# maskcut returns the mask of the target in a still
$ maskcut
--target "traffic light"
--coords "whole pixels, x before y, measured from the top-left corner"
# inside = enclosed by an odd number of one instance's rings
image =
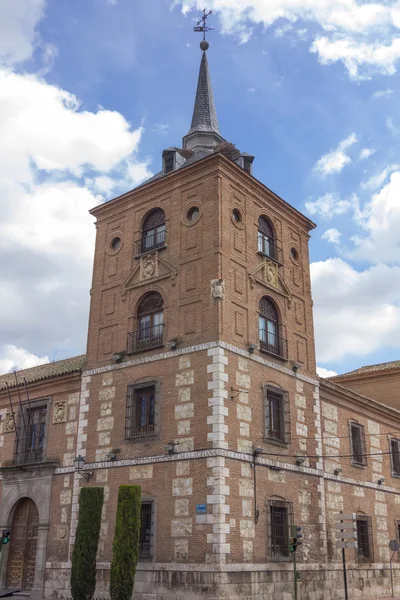
[[[302,531],[302,526],[291,525],[290,529],[289,546],[289,552],[293,553],[294,552],[295,552],[298,546],[302,545],[302,540],[303,536]]]
[[[2,535],[1,544],[4,545],[8,543],[9,543],[10,539],[11,532],[7,530],[3,530],[2,533]]]

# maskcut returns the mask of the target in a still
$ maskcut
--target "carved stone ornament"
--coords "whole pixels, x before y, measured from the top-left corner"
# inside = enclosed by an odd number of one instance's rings
[[[211,293],[213,298],[225,299],[225,282],[221,279],[213,279],[215,280],[211,280]]]
[[[155,255],[141,257],[140,262],[140,279],[143,280],[152,278],[158,276],[158,265],[157,254],[153,254]]]
[[[5,428],[5,432],[13,432],[15,429],[15,425],[13,415],[10,411],[6,415]]]
[[[264,278],[265,282],[277,288],[279,284],[278,275],[278,265],[272,261],[265,259],[264,268]]]
[[[58,402],[54,404],[53,420],[53,424],[63,423],[66,422],[67,411],[65,402]]]

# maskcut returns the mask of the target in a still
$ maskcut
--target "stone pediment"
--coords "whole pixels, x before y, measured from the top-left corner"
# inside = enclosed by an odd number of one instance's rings
[[[291,293],[284,281],[279,272],[279,267],[277,263],[265,257],[260,264],[251,272],[249,274],[250,283],[252,290],[256,283],[272,291],[280,294],[288,298],[290,308],[292,297]]]
[[[129,276],[122,285],[121,290],[122,297],[124,300],[128,291],[134,289],[168,278],[175,278],[177,274],[177,269],[165,260],[160,257],[159,252],[155,251],[141,256],[138,262]]]

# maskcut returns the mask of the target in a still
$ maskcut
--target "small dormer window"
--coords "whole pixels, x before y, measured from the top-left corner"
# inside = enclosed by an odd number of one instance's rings
[[[246,159],[244,159],[243,162],[243,166],[244,170],[251,174],[252,168],[251,162]]]
[[[174,153],[170,153],[164,156],[164,173],[168,173],[174,170]]]

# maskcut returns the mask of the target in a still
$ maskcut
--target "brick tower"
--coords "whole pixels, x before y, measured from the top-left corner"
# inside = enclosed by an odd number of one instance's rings
[[[246,582],[246,571],[254,569],[258,585],[264,585],[264,574],[255,565],[276,559],[288,560],[287,526],[295,519],[307,521],[304,549],[309,559],[317,561],[326,546],[323,518],[324,509],[318,489],[318,478],[308,482],[307,469],[316,467],[317,459],[301,458],[307,454],[317,455],[315,408],[319,396],[316,379],[308,249],[309,230],[315,225],[252,176],[253,156],[241,152],[223,138],[219,130],[206,52],[208,45],[203,43],[198,83],[191,126],[180,147],[169,147],[162,154],[162,170],[143,185],[92,210],[97,223],[86,371],[83,380],[77,450],[87,462],[96,464],[94,480],[106,486],[104,526],[108,533],[101,541],[100,561],[109,562],[118,486],[127,482],[141,484],[143,493],[141,559],[135,590],[139,593],[160,593],[171,579],[185,584],[186,597],[200,597],[200,589],[209,586],[213,596],[231,594],[236,581]],[[288,464],[287,472],[276,466],[278,458]],[[77,502],[80,480],[76,476],[74,497]],[[227,570],[224,582],[217,576],[222,567]]]

